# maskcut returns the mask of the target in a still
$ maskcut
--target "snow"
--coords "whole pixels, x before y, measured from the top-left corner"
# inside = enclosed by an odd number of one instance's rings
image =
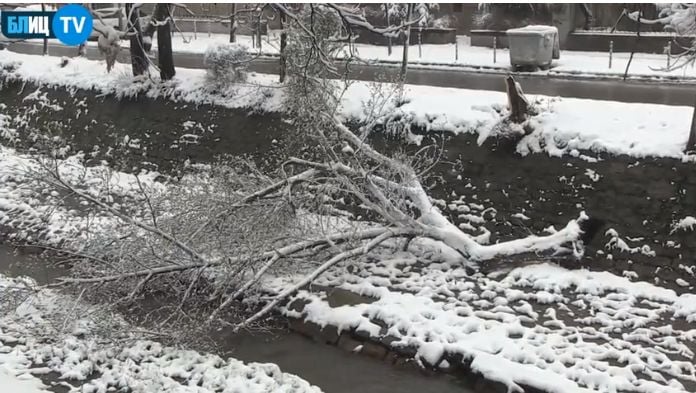
[[[414,349],[416,360],[425,365],[448,367],[461,356],[470,362],[473,370],[508,386],[509,391],[521,391],[518,386],[526,385],[555,392],[623,391],[648,392],[687,392],[684,383],[696,382],[693,345],[696,326],[688,325],[679,330],[672,325],[672,318],[683,318],[686,323],[694,323],[695,297],[689,293],[679,296],[672,290],[608,273],[566,269],[552,264],[540,262],[513,269],[498,278],[468,273],[460,266],[434,263],[420,267],[417,259],[384,249],[384,258],[376,262],[372,259],[359,263],[351,275],[338,267],[319,280],[318,285],[330,285],[375,298],[374,302],[331,307],[325,295],[302,291],[295,297],[308,303],[302,311],[284,310],[284,314],[325,326],[338,326],[341,331],[354,329],[360,335],[369,334],[375,341],[387,339],[395,352],[406,347]]]
[[[420,53],[417,45],[410,45],[409,50],[409,62],[414,67],[455,67],[471,70],[481,70],[504,73],[510,71],[509,56],[509,49],[497,49],[495,62],[492,48],[470,46],[470,39],[466,36],[457,36],[457,50],[454,44],[437,45],[425,44],[421,46]],[[570,51],[561,51],[560,59],[554,61],[551,69],[531,72],[536,75],[554,75],[602,78],[611,77],[623,77],[631,53],[613,53],[611,69],[609,65],[608,47],[606,52]],[[690,67],[667,71],[667,56],[658,54],[635,53],[629,71],[629,78],[686,78],[690,81],[696,78],[696,68]],[[208,46],[229,42],[229,36],[225,34],[209,34],[199,32],[195,39],[192,32],[176,33],[172,39],[174,51],[189,53],[204,53]],[[402,58],[402,49],[400,45],[394,46],[391,56],[387,51],[387,47],[365,44],[355,44],[354,49],[363,60],[399,63]],[[269,39],[264,38],[261,54],[274,55],[279,54],[279,32],[271,30]],[[251,53],[258,53],[258,49],[253,48],[251,36],[237,35],[237,42],[248,47]],[[665,35],[665,43],[672,38]],[[125,41],[121,44],[127,46],[129,42]]]
[[[49,392],[43,388],[45,387],[38,378],[25,374],[15,375],[7,370],[0,363],[0,386],[2,386],[4,392],[13,393],[44,393]]]
[[[232,358],[224,359],[216,355],[163,346],[157,342],[144,339],[133,333],[122,341],[105,339],[93,327],[98,326],[100,315],[54,320],[57,311],[82,310],[85,315],[92,315],[94,310],[72,298],[44,289],[26,298],[18,307],[0,316],[0,384],[3,392],[22,393],[43,393],[41,382],[30,374],[58,373],[62,381],[78,387],[83,392],[104,392],[118,389],[139,393],[163,391],[204,393],[208,392],[289,393],[321,393],[320,389],[293,375],[284,373],[275,364],[245,363]],[[3,292],[24,289],[27,284],[33,289],[35,284],[24,279],[11,279],[0,275],[0,288]],[[53,332],[57,322],[68,328],[49,337],[42,336],[47,332]],[[125,323],[116,319],[115,325]]]
[[[513,33],[511,34],[528,33],[536,34],[545,33],[550,33],[557,34],[557,29],[555,26],[541,25],[528,25],[520,28],[508,29],[507,32],[508,34]]]
[[[0,146],[0,225],[6,225],[15,229],[9,237],[13,240],[30,240],[39,238],[51,245],[68,240],[79,241],[90,235],[93,230],[107,230],[114,227],[116,220],[109,216],[92,216],[80,214],[75,210],[66,208],[56,208],[51,201],[61,200],[64,196],[51,191],[40,179],[40,162],[47,158],[42,156],[18,153],[15,149]],[[65,181],[75,184],[83,191],[97,198],[102,198],[102,191],[107,185],[115,197],[122,198],[135,198],[139,193],[138,180],[145,190],[152,193],[163,192],[166,185],[155,180],[159,174],[155,172],[141,172],[137,181],[135,175],[111,170],[106,164],[87,166],[83,165],[84,155],[77,154],[56,161],[60,175]],[[119,206],[112,200],[105,200],[115,206]]]
[[[541,113],[530,120],[533,132],[522,139],[516,148],[521,155],[542,152],[557,156],[566,154],[581,155],[580,151],[604,152],[642,157],[653,156],[692,160],[681,152],[686,143],[693,109],[689,107],[539,96],[529,96]],[[221,91],[211,89],[205,71],[179,68],[174,81],[163,83],[147,80],[135,84],[130,74],[130,64],[116,64],[112,73],[107,73],[103,62],[73,58],[66,67],[59,67],[58,61],[36,61],[37,56],[17,54],[4,50],[0,52],[0,65],[7,70],[2,73],[5,77],[53,86],[62,86],[96,90],[103,94],[114,94],[118,97],[130,97],[141,94],[154,98],[162,97],[178,101],[215,104],[235,108],[251,108],[255,110],[278,111],[282,109],[283,91],[277,88],[277,76],[251,73],[248,84],[231,85]],[[401,106],[386,108],[390,118],[399,118],[410,121],[411,125],[431,130],[478,134],[479,144],[495,133],[505,116],[506,95],[498,92],[410,85],[406,85]],[[342,102],[341,115],[349,119],[359,120],[365,117],[365,104],[369,98],[374,84],[356,81],[349,88]],[[419,142],[419,136],[411,135],[414,142]]]
[[[629,104],[610,101],[599,101],[565,98],[550,103],[550,109],[543,111],[536,119],[540,124],[539,129],[527,138],[527,144],[531,145],[531,140],[542,140],[560,151],[583,150],[600,150],[639,157],[654,156],[680,157],[688,139],[689,119],[692,109],[687,107],[645,104],[637,103]]]
[[[677,221],[673,226],[671,233],[674,233],[680,230],[683,231],[692,231],[694,230],[694,226],[696,226],[696,218],[692,216],[688,216],[684,218]]]
[[[268,75],[257,75],[253,80],[262,86],[242,85],[231,86],[226,90],[213,95],[204,70],[177,69],[177,74],[173,81],[164,84],[145,78],[134,84],[130,64],[116,63],[109,74],[103,61],[93,61],[82,58],[72,58],[65,67],[60,67],[58,58],[48,58],[37,61],[37,56],[16,54],[4,49],[0,53],[0,64],[4,67],[16,67],[10,72],[3,72],[4,76],[50,86],[62,86],[97,91],[103,94],[113,94],[120,98],[131,97],[141,94],[153,98],[163,97],[178,101],[214,104],[237,108],[253,107],[265,111],[279,111],[280,105],[279,96],[272,93],[270,88],[262,87],[267,84],[271,86],[276,77]]]

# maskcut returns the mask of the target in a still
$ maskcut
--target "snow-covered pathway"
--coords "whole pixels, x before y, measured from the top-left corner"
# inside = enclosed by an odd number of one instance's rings
[[[446,44],[442,45],[426,44],[422,45],[420,51],[417,45],[411,45],[409,49],[409,64],[420,67],[459,67],[471,70],[482,69],[489,71],[505,72],[510,71],[509,49],[497,49],[494,54],[493,48],[470,46],[468,36],[457,36],[457,44]],[[608,52],[592,52],[563,50],[560,59],[554,61],[552,69],[536,71],[532,74],[566,77],[580,76],[585,77],[616,78],[623,77],[630,55],[629,53],[614,53],[610,68]],[[665,70],[667,66],[667,55],[636,53],[631,63],[628,74],[632,78],[648,78],[684,79],[692,83],[696,80],[696,68],[690,66],[671,71]],[[193,32],[176,33],[173,37],[172,41],[174,52],[203,54],[209,46],[229,42],[229,34],[208,34],[203,30],[194,36]],[[402,56],[402,45],[395,45],[390,56],[387,47],[367,44],[354,44],[358,56],[367,61],[401,62]],[[261,53],[271,55],[279,55],[279,32],[271,31],[269,37],[263,36]],[[257,53],[259,48],[254,48],[251,36],[237,35],[237,42],[247,47],[250,52]],[[123,41],[122,46],[128,47],[128,41]],[[665,36],[665,44],[670,39]],[[156,48],[156,39],[152,45]]]

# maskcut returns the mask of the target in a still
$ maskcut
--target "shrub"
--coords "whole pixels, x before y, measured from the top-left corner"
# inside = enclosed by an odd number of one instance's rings
[[[204,63],[208,71],[210,78],[217,83],[229,83],[242,82],[246,80],[246,69],[251,58],[245,46],[233,43],[221,43],[212,45],[206,50],[204,58]]]

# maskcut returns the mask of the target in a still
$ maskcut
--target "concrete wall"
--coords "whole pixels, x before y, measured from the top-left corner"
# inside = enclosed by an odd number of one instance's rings
[[[690,47],[694,37],[676,37],[672,35],[664,34],[654,34],[641,36],[638,40],[635,33],[609,33],[578,31],[570,34],[567,39],[566,44],[564,49],[570,50],[587,51],[595,51],[608,52],[610,43],[613,43],[613,52],[628,52],[635,51],[641,53],[653,53],[658,54],[665,53],[665,49],[671,42],[671,54],[677,54],[685,51],[680,47]]]
[[[410,44],[415,45],[419,43],[419,35],[421,44],[454,44],[456,41],[456,29],[445,29],[427,28],[423,29],[413,28],[410,33]],[[355,41],[358,43],[364,43],[383,46],[388,45],[388,38],[382,35],[374,33],[364,29],[354,29],[359,34]],[[392,45],[398,45],[404,42],[402,37],[396,39],[392,39]]]

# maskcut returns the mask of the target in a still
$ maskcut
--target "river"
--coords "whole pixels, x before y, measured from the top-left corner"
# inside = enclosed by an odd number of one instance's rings
[[[320,343],[285,329],[277,329],[268,332],[254,333],[245,332],[237,334],[216,333],[213,338],[219,346],[219,355],[232,357],[248,362],[275,363],[284,371],[297,375],[322,389],[325,393],[388,393],[392,392],[415,393],[462,393],[473,392],[467,386],[467,382],[458,380],[454,377],[442,374],[426,375],[412,367],[399,367],[376,359],[347,352],[336,347]],[[16,249],[6,244],[0,244],[0,274],[11,276],[30,276],[39,283],[43,284],[65,273],[64,269],[21,247]],[[56,380],[57,375],[49,375],[44,382]]]

